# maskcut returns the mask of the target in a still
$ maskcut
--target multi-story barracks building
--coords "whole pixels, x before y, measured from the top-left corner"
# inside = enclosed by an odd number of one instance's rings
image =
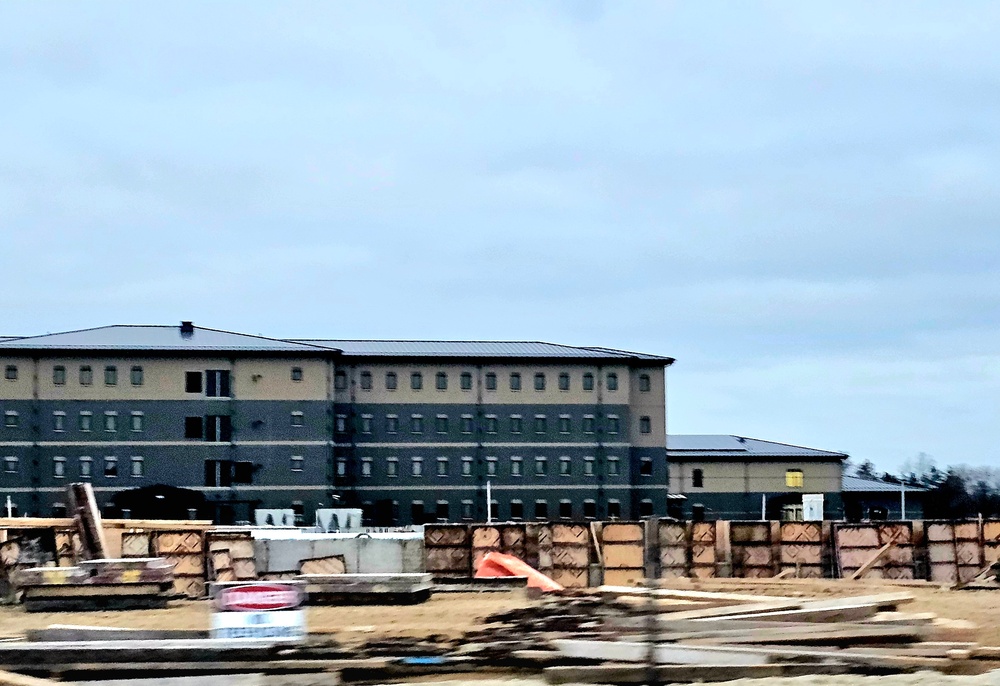
[[[495,519],[625,518],[666,514],[668,498],[665,415],[665,371],[673,358],[597,347],[576,347],[546,343],[323,340],[283,340],[203,328],[184,321],[180,326],[113,326],[40,336],[0,339],[0,509],[15,515],[60,515],[66,512],[65,484],[90,480],[105,513],[133,517],[203,517],[222,523],[252,521],[257,508],[292,508],[309,524],[317,507],[361,506],[371,525],[486,520],[488,504]]]

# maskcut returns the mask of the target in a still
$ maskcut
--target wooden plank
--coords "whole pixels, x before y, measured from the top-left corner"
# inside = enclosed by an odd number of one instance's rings
[[[22,675],[14,672],[4,670],[0,670],[0,686],[53,686],[56,682],[46,679]]]
[[[84,556],[88,559],[101,559],[107,557],[108,548],[103,529],[100,513],[91,482],[70,484],[69,491],[69,501],[80,536]]]
[[[656,598],[669,598],[695,600],[722,601],[730,601],[736,603],[787,602],[801,602],[800,598],[754,594],[746,594],[689,590],[666,588],[658,588],[652,591]],[[600,587],[596,590],[603,596],[607,597],[628,596],[644,596],[649,594],[650,590],[634,587],[605,585]]]
[[[578,683],[585,684],[640,684],[649,683],[651,677],[658,683],[718,682],[740,679],[788,677],[847,674],[851,671],[848,666],[834,663],[804,663],[788,664],[778,663],[774,664],[747,666],[715,665],[661,665],[650,670],[647,666],[617,665],[552,666],[545,668],[543,674],[547,683],[557,685]]]
[[[679,612],[669,615],[672,620],[705,620],[723,617],[729,618],[736,617],[757,619],[780,613],[797,611],[801,609],[802,601],[780,601],[752,604],[733,605]],[[781,616],[774,619],[783,619]]]
[[[893,534],[889,541],[880,548],[856,570],[848,577],[848,580],[854,580],[859,579],[887,555],[892,547],[895,545],[898,533]]]

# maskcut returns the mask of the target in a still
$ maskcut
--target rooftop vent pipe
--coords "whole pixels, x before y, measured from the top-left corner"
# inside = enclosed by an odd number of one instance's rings
[[[189,338],[193,336],[194,332],[194,326],[192,321],[181,321],[180,328],[180,332],[182,337]]]

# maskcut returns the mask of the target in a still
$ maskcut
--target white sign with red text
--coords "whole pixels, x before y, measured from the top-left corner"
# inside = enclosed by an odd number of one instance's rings
[[[305,599],[305,595],[301,587],[288,584],[260,582],[253,582],[244,584],[224,586],[215,595],[215,611],[212,617],[211,638],[300,641],[306,637],[305,612],[301,607]]]

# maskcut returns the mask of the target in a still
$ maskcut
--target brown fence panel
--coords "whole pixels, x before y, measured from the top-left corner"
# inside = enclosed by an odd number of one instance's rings
[[[774,547],[777,543],[777,522],[762,521],[758,522],[735,522],[730,522],[730,538],[732,561],[732,573],[733,577],[752,578],[767,578],[775,575],[778,562],[774,553]]]
[[[689,576],[689,559],[691,524],[672,520],[659,520],[657,530],[659,549],[659,578],[677,578]]]
[[[966,582],[971,580],[985,567],[984,554],[979,521],[931,521],[925,523],[927,555],[930,571],[930,580],[942,583]]]
[[[174,591],[192,598],[204,597],[206,590],[205,557],[206,551],[204,542],[205,530],[195,531],[161,531],[152,533],[152,550],[155,555],[166,559],[174,565]],[[125,535],[123,531],[122,541]]]
[[[427,524],[424,529],[424,540],[427,572],[437,577],[458,578],[466,578],[472,576],[471,557],[471,536],[468,526],[461,524]]]
[[[563,523],[554,523],[542,528],[546,533],[540,532],[540,541],[548,535],[550,568],[547,572],[543,565],[539,568],[565,587],[586,587],[588,583],[590,533],[587,525]]]
[[[690,572],[692,577],[701,578],[711,578],[717,576],[716,537],[716,527],[714,522],[696,522],[691,524],[691,555]]]
[[[608,585],[630,585],[645,578],[645,554],[644,527],[642,523],[628,522],[609,522],[601,526],[602,542],[602,552],[604,565],[604,583]]]
[[[503,547],[502,542],[502,535],[499,527],[488,525],[474,525],[471,527],[472,567],[473,576],[478,570],[483,558],[487,553],[495,551],[502,552]]]
[[[883,545],[894,539],[894,544],[883,558],[864,574],[863,578],[914,579],[914,566],[912,522],[886,522],[859,524],[837,524],[835,531],[835,543],[839,570],[842,577],[848,577],[871,559]]]
[[[782,570],[790,569],[795,571],[794,576],[800,578],[823,578],[823,522],[785,522],[780,525],[780,566]]]

